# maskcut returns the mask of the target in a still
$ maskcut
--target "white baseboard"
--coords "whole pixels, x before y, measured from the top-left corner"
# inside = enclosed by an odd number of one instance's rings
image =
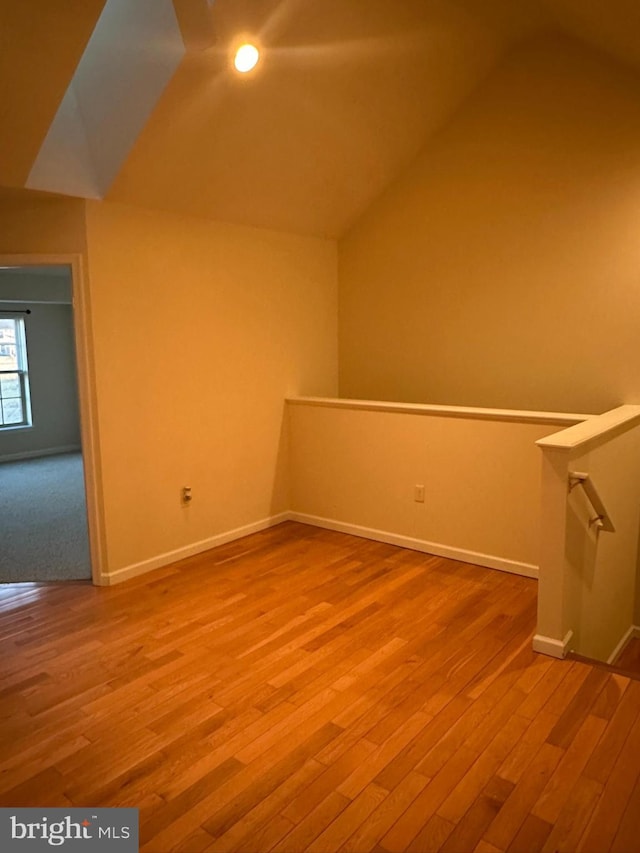
[[[538,566],[515,561],[495,556],[453,547],[379,530],[296,512],[288,511],[209,538],[105,574],[101,580],[101,585],[113,585],[243,537],[289,520],[356,536],[430,554],[532,578],[538,578]]]
[[[74,452],[80,452],[81,448],[80,445],[71,445],[31,451],[26,451],[17,453],[0,455],[0,463],[3,462],[17,461],[48,456],[64,454]]]
[[[286,515],[291,520],[364,538],[382,542],[438,556],[532,578],[538,578],[538,567],[534,565],[476,552],[453,547],[380,530],[297,512],[290,512]]]
[[[105,574],[101,577],[101,585],[111,586],[186,558],[246,536],[269,528],[285,521],[289,520],[290,514],[285,512],[280,514],[263,519],[245,526],[228,531],[157,556]]]
[[[607,659],[607,664],[612,665],[615,661],[629,641],[633,638],[640,636],[640,626],[631,625],[625,633]]]
[[[562,640],[555,639],[544,635],[536,634],[533,639],[533,650],[560,659],[564,658],[568,652],[571,641],[573,637],[573,631],[570,629]]]

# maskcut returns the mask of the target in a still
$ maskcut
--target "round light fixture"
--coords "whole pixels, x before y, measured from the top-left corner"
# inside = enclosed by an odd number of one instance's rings
[[[259,59],[259,51],[254,45],[247,43],[242,45],[237,49],[234,60],[235,68],[242,73],[246,73],[252,70],[256,65]]]

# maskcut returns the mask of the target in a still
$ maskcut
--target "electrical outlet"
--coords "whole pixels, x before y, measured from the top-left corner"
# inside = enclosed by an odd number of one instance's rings
[[[185,485],[182,489],[182,499],[183,503],[188,504],[192,499],[192,494],[191,487]]]
[[[425,499],[425,486],[422,484],[416,484],[414,488],[414,501],[417,502],[423,503]]]

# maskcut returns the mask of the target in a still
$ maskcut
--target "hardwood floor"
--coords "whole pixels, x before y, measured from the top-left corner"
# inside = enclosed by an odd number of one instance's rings
[[[635,637],[631,638],[615,661],[615,665],[620,668],[628,671],[630,675],[640,679],[640,638]]]
[[[530,650],[537,606],[535,581],[292,523],[287,523],[113,588],[95,588],[85,584],[0,587],[0,806],[135,806],[140,809],[141,849],[146,853],[232,851],[246,853],[311,851],[480,853],[546,851],[631,853],[640,850],[640,682],[584,664],[538,656]]]

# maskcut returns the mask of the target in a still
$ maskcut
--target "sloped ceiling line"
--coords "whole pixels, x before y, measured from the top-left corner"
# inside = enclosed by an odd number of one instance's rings
[[[341,236],[399,176],[509,52],[528,39],[562,31],[640,72],[640,4],[635,0],[415,0],[172,0],[67,0],[62,5],[38,0],[41,11],[36,17],[22,0],[0,0],[0,167],[0,186],[34,188],[78,197],[101,198],[231,222],[311,235]],[[262,38],[263,58],[255,73],[241,80],[231,70],[229,49],[240,34]]]
[[[100,198],[105,195],[163,91],[182,59],[184,47],[172,0],[107,0],[54,120],[33,165],[26,184],[28,188],[90,198]]]

